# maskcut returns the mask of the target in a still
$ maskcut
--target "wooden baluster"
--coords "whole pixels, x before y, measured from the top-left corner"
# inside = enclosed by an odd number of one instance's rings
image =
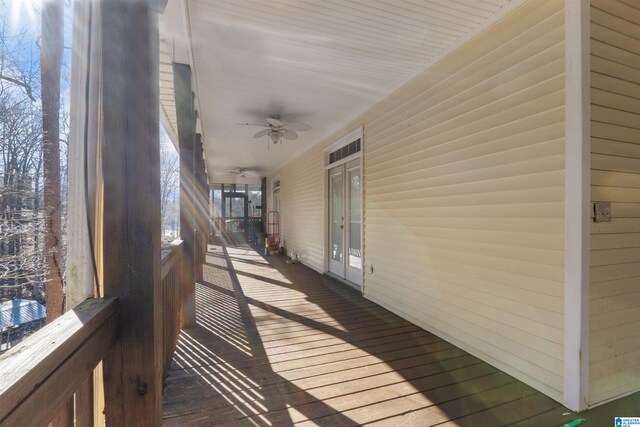
[[[94,393],[93,374],[85,380],[75,395],[75,407],[76,427],[94,427]]]

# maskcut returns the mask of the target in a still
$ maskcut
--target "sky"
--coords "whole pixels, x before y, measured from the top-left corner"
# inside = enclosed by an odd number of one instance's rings
[[[9,45],[14,41],[14,37],[19,34],[24,34],[25,38],[19,51],[23,60],[27,60],[31,57],[39,55],[38,44],[41,28],[41,8],[43,3],[50,0],[0,0],[0,25],[4,26],[8,36],[6,40]],[[62,107],[68,111],[70,102],[70,72],[72,51],[73,9],[73,0],[54,0],[65,2],[65,15],[64,24],[65,44],[61,85]],[[161,145],[173,145],[163,128],[161,126]]]
[[[35,40],[40,32],[40,12],[42,4],[49,0],[0,0],[0,14],[4,18],[9,20],[11,31],[16,31],[27,30]],[[57,1],[63,1],[65,5],[65,45],[69,45],[71,37],[72,24],[73,0],[54,0]]]
[[[10,26],[10,30],[13,32],[21,31],[24,29],[29,29],[37,34],[35,26],[39,26],[38,11],[41,5],[41,1],[37,0],[1,0],[0,3],[3,19],[8,19]]]
[[[36,58],[40,55],[38,46],[41,30],[41,8],[43,3],[50,0],[0,0],[0,15],[1,25],[5,28],[6,34],[5,40],[9,46],[17,40],[16,36],[24,33],[24,39],[18,51],[21,60],[29,60],[30,56]],[[73,19],[73,0],[54,0],[64,2],[65,6],[64,11],[65,16],[64,23],[65,47],[63,59],[63,78],[61,83],[63,103],[68,105],[68,99],[71,58]]]

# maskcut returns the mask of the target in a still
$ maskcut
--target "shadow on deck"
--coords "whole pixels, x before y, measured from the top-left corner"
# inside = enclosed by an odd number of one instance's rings
[[[578,418],[560,405],[510,376],[370,302],[351,289],[323,281],[319,274],[301,265],[286,265],[281,257],[264,258],[248,247],[228,248],[210,245],[203,281],[196,286],[197,327],[182,332],[165,392],[164,424],[171,425],[283,426],[288,424],[332,426],[379,425],[453,426],[560,425]],[[613,415],[601,419],[612,425]]]

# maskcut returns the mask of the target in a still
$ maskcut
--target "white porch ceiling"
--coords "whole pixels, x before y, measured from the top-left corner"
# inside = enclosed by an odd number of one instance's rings
[[[238,176],[229,174],[232,169],[245,168],[256,173],[254,181],[274,171],[311,147],[401,85],[422,72],[449,52],[521,2],[514,0],[170,0],[161,24],[161,36],[166,41],[165,50],[177,62],[191,63],[194,72],[196,93],[210,182],[236,182]],[[299,133],[299,139],[268,147],[266,137],[256,140],[251,136],[261,128],[236,125],[244,122],[263,123],[267,116],[277,114],[286,120],[309,123],[314,129]]]

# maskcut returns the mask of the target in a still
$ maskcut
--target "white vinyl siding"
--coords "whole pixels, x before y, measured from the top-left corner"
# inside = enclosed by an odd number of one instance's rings
[[[564,19],[563,1],[529,1],[374,108],[365,118],[366,264],[374,264],[374,275],[365,275],[366,297],[444,337],[560,401],[563,387],[565,134]]]
[[[280,223],[281,234],[287,251],[289,255],[293,252],[297,253],[301,262],[319,272],[324,271],[324,253],[325,249],[324,230],[324,186],[323,181],[324,169],[322,145],[317,145],[274,174],[268,183],[269,187],[274,177],[279,176],[281,180],[280,201]],[[272,201],[268,200],[268,206],[271,206]]]
[[[564,13],[562,0],[531,0],[520,7],[371,108],[338,133],[318,145],[324,147],[358,126],[364,126],[363,155],[365,296],[405,318],[437,334],[558,400],[562,400],[564,339],[565,76]],[[322,268],[324,256],[324,182],[322,148],[312,149],[274,174],[282,176],[285,242],[306,253],[306,263]],[[374,265],[374,274],[368,274],[368,265]]]
[[[640,4],[613,0],[593,0],[591,10],[591,70],[592,136],[592,201],[611,202],[612,222],[592,223],[591,233],[590,288],[590,391],[589,404],[594,405],[638,389],[640,385]]]

